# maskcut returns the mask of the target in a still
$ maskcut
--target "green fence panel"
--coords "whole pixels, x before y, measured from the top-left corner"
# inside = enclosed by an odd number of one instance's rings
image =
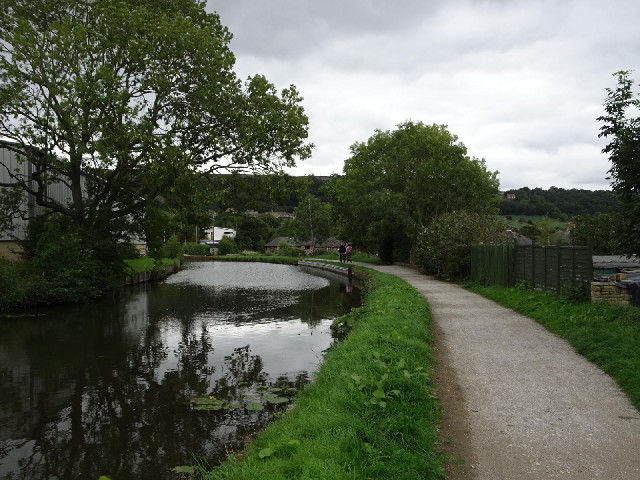
[[[529,283],[532,287],[545,289],[559,293],[564,285],[579,286],[584,286],[591,282],[593,277],[592,251],[591,246],[542,246],[534,245],[476,245],[472,247],[471,267],[473,280],[495,285],[508,286],[524,282]]]

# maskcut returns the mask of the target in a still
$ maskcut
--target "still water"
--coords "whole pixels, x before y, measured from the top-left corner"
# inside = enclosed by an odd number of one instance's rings
[[[96,479],[105,474],[115,479],[165,479],[180,478],[170,469],[200,461],[215,466],[230,452],[235,451],[275,413],[289,407],[297,391],[311,380],[326,351],[335,341],[328,325],[360,302],[360,294],[343,277],[303,267],[257,263],[206,262],[190,264],[164,282],[132,289],[123,299],[86,306],[46,309],[33,316],[0,320],[0,479]]]

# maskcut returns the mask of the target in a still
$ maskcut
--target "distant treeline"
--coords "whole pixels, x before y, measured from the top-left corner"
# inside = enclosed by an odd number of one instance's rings
[[[536,188],[532,189],[526,187],[518,189],[506,191],[500,203],[500,215],[546,215],[552,218],[572,217],[576,215],[604,213],[612,213],[619,203],[613,191],[599,190],[595,191],[576,189],[565,189],[553,187],[547,190]],[[515,198],[507,198],[508,194],[515,194]]]

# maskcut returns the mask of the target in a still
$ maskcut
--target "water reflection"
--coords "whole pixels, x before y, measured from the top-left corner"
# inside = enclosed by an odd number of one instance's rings
[[[263,264],[203,263],[193,264],[163,284],[137,289],[121,302],[106,302],[93,306],[46,310],[39,317],[5,320],[0,323],[0,478],[14,479],[89,478],[111,475],[115,478],[171,478],[170,467],[192,463],[194,455],[216,464],[227,448],[236,448],[278,409],[286,407],[287,403],[275,403],[273,394],[290,399],[315,371],[324,351],[333,341],[328,327],[332,320],[359,302],[358,290],[348,295],[343,279],[326,274],[321,277],[297,267]],[[193,408],[192,399],[205,396],[220,399],[226,406],[220,410],[202,411]]]

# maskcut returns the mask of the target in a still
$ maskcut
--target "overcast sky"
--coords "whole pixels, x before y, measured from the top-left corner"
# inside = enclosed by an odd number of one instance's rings
[[[469,156],[485,159],[489,170],[498,170],[502,190],[522,187],[608,189],[608,159],[601,152],[606,140],[598,138],[606,87],[616,87],[615,71],[634,70],[635,84],[640,83],[640,2],[636,0],[272,0],[207,0],[207,9],[218,12],[222,22],[235,35],[230,46],[237,58],[236,71],[241,78],[260,73],[281,89],[294,83],[304,98],[303,104],[310,121],[310,141],[316,145],[311,159],[301,162],[292,173],[323,175],[341,172],[351,144],[365,141],[377,130],[391,130],[405,120],[444,124],[467,146]]]

